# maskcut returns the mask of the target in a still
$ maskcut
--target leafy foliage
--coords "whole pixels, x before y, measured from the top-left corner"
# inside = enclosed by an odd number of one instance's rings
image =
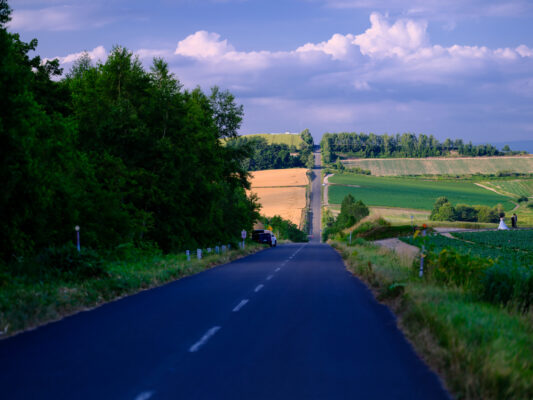
[[[231,94],[216,87],[207,94],[198,89],[186,91],[162,59],[155,59],[150,70],[146,71],[133,53],[122,47],[114,47],[106,62],[93,65],[88,55],[82,56],[64,78],[58,79],[62,72],[57,61],[42,63],[39,57],[30,58],[29,54],[36,49],[37,40],[26,43],[6,29],[10,11],[5,1],[0,1],[0,176],[4,185],[0,202],[0,258],[4,264],[14,265],[21,259],[28,260],[38,254],[48,254],[40,262],[62,265],[70,253],[65,244],[74,242],[74,225],[81,225],[82,246],[108,251],[128,242],[141,247],[145,243],[152,243],[166,252],[232,240],[243,229],[250,230],[259,213],[256,199],[245,194],[249,187],[248,174],[242,163],[251,154],[246,150],[221,146],[220,139],[236,137],[244,113]]]
[[[360,200],[356,201],[352,195],[348,194],[343,200],[341,206],[341,211],[335,220],[331,217],[326,221],[324,230],[323,231],[323,239],[326,240],[332,235],[340,232],[344,229],[352,226],[365,217],[369,215],[369,208]]]
[[[265,217],[261,217],[261,220],[265,226],[271,225],[273,231],[278,239],[284,239],[289,240],[293,242],[307,242],[308,238],[307,234],[299,229],[295,224],[288,220],[286,220],[279,216],[274,216],[269,218]]]
[[[434,221],[456,221],[479,222],[497,222],[503,212],[503,207],[499,205],[492,207],[476,205],[477,206],[471,206],[463,204],[459,204],[454,207],[448,200],[446,197],[439,197],[436,201],[430,216],[430,219]]]

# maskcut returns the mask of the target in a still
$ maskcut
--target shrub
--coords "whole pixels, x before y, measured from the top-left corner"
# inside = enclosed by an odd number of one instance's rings
[[[452,249],[443,249],[438,255],[437,259],[432,262],[434,265],[429,270],[431,277],[438,282],[443,284],[472,289],[476,288],[484,270],[493,264],[493,260],[477,257],[473,257],[468,254],[461,254]]]
[[[526,204],[529,200],[527,196],[521,196],[523,197],[519,197],[517,200],[518,203],[526,202]]]
[[[50,247],[43,250],[37,258],[37,263],[46,269],[46,272],[55,275],[61,275],[63,278],[76,280],[89,278],[104,275],[106,272],[104,268],[103,263],[97,252],[89,248],[82,248],[79,253],[77,249],[73,244],[68,244],[61,247]]]

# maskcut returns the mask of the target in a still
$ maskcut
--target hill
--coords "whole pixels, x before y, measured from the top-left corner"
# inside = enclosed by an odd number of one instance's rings
[[[342,161],[345,166],[349,168],[353,168],[358,167],[363,169],[370,170],[372,175],[377,176],[425,175],[460,175],[481,173],[482,174],[496,174],[502,171],[507,171],[521,173],[533,173],[533,156],[512,156],[508,157],[504,156],[492,157],[468,157],[446,158],[442,157],[426,158],[382,158],[360,159],[348,159]]]
[[[268,144],[285,144],[289,146],[289,147],[294,146],[297,148],[303,143],[303,141],[300,135],[295,133],[290,133],[286,134],[256,134],[244,135],[244,137],[261,137],[267,140]]]

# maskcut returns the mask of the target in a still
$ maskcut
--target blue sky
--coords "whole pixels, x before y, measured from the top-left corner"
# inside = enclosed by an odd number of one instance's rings
[[[10,30],[17,32],[26,40],[36,37],[39,41],[38,53],[45,58],[59,57],[67,72],[80,52],[87,51],[94,59],[103,61],[113,45],[120,44],[137,54],[148,67],[154,55],[165,58],[178,79],[189,89],[198,85],[205,89],[217,85],[230,90],[246,109],[241,133],[300,131],[308,127],[317,140],[325,132],[349,131],[383,133],[414,132],[481,142],[500,142],[533,139],[533,3],[529,0],[284,0],[181,0],[135,1],[13,0],[9,3],[13,10]]]

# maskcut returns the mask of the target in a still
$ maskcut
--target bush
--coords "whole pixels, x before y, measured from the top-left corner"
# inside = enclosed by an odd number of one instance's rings
[[[484,270],[492,265],[493,260],[476,257],[473,257],[468,254],[461,254],[452,249],[443,249],[438,255],[437,259],[430,262],[429,274],[437,282],[452,286],[463,287],[469,289],[475,289],[478,285],[480,279]]]
[[[97,252],[89,248],[82,248],[79,253],[77,249],[73,244],[68,244],[61,247],[50,247],[43,250],[37,258],[37,263],[41,266],[45,268],[46,272],[54,275],[58,275],[64,278],[73,280],[90,278],[100,276],[106,274],[102,261]]]
[[[521,196],[523,197],[519,197],[517,200],[518,203],[526,202],[526,204],[529,200],[527,196]]]

